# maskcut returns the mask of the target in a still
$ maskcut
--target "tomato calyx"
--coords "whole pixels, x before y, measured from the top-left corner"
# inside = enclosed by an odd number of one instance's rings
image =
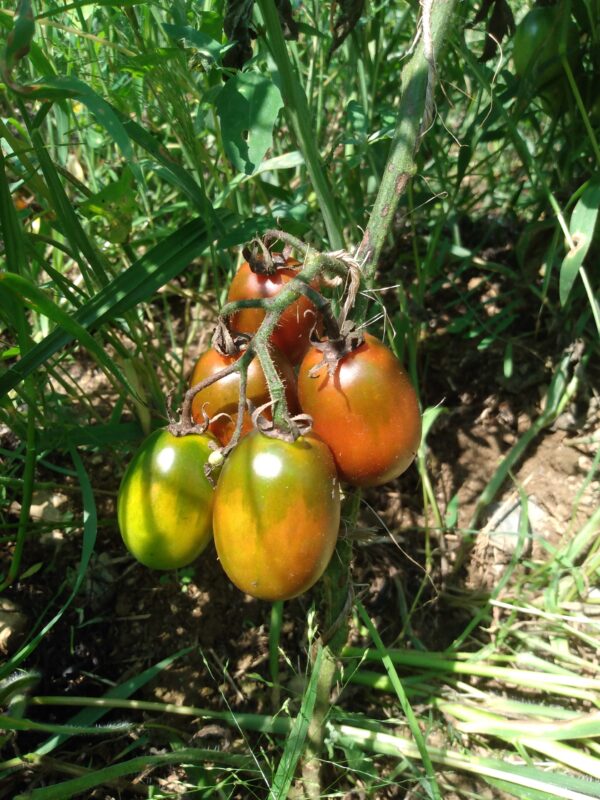
[[[239,356],[241,352],[247,348],[252,336],[246,333],[234,332],[230,330],[226,321],[222,318],[220,318],[215,328],[211,341],[212,348],[217,351],[220,355],[234,357]]]
[[[303,413],[286,417],[287,428],[279,425],[272,419],[270,419],[264,415],[264,411],[272,406],[274,402],[270,401],[251,410],[253,426],[263,434],[271,438],[277,439],[288,442],[293,442],[301,436],[307,435],[312,429],[312,416]]]
[[[167,398],[167,412],[169,420],[168,430],[175,436],[181,437],[193,434],[202,434],[206,432],[211,424],[224,417],[231,419],[230,415],[223,412],[210,417],[207,412],[204,403],[200,411],[202,418],[201,423],[195,420],[192,411],[192,404],[195,396],[207,387],[230,374],[241,370],[243,361],[245,367],[254,357],[248,337],[243,334],[233,336],[224,321],[220,320],[213,335],[212,345],[214,350],[223,356],[240,356],[226,367],[189,388],[185,393],[179,420],[173,415],[172,404],[172,393]]]
[[[322,354],[322,360],[309,370],[310,378],[317,378],[322,369],[326,367],[329,376],[332,377],[335,373],[341,360],[354,351],[364,343],[364,333],[356,327],[354,322],[347,320],[341,325],[338,336],[331,336],[325,339],[319,339],[314,328],[311,337],[311,346]]]
[[[187,416],[183,414],[178,418],[174,412],[173,407],[173,397],[174,393],[170,391],[167,396],[166,400],[168,424],[166,428],[173,436],[180,437],[192,434],[199,435],[206,433],[210,421],[203,406],[202,411],[203,422],[199,423],[195,422],[190,415]]]
[[[299,265],[289,258],[288,252],[272,252],[267,246],[262,239],[256,238],[250,244],[242,249],[242,255],[249,265],[252,272],[258,275],[269,276],[276,274],[279,269],[292,269]]]

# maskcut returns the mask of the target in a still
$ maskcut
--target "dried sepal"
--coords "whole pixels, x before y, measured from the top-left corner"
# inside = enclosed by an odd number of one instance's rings
[[[261,238],[257,237],[248,245],[242,249],[242,254],[252,270],[255,274],[268,276],[273,275],[280,269],[288,269],[293,268],[297,265],[289,263],[290,258],[289,254],[290,250],[284,248],[284,252],[275,252],[270,249],[265,242],[265,237]],[[302,265],[297,264],[298,268]]]
[[[201,409],[202,419],[202,423],[197,423],[191,419],[185,420],[183,413],[177,422],[173,416],[170,416],[170,421],[167,427],[168,431],[176,437],[180,437],[192,434],[201,435],[207,431],[211,421],[204,404]]]
[[[230,330],[228,323],[224,318],[219,318],[211,340],[211,345],[221,356],[238,356],[247,346],[252,337],[250,334]]]
[[[288,442],[293,442],[299,437],[308,434],[312,428],[312,416],[305,414],[300,414],[293,416],[287,417],[288,429],[283,429],[276,424],[272,419],[267,418],[264,414],[265,410],[273,406],[273,401],[270,401],[260,406],[251,410],[252,423],[255,428],[266,436]]]
[[[310,378],[316,378],[324,366],[330,377],[334,376],[340,361],[364,343],[364,333],[356,328],[354,322],[348,320],[342,324],[339,338],[329,338],[320,340],[314,327],[311,336],[311,346],[320,351],[323,357],[321,361],[309,370]]]

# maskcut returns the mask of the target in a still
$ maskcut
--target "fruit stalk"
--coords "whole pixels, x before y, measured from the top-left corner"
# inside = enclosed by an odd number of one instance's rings
[[[219,318],[225,324],[228,317],[245,308],[262,308],[266,313],[264,320],[248,344],[247,348],[237,361],[190,388],[185,394],[179,423],[170,425],[170,431],[176,435],[201,432],[199,426],[194,424],[192,417],[192,403],[197,394],[215,382],[235,372],[239,372],[241,379],[236,428],[233,437],[224,451],[228,452],[239,442],[243,413],[246,403],[246,380],[248,368],[254,357],[258,357],[264,372],[273,406],[273,417],[276,427],[295,438],[299,433],[289,414],[285,397],[285,387],[274,365],[270,350],[270,338],[283,312],[302,295],[306,295],[320,312],[327,335],[332,338],[339,337],[339,328],[329,301],[309,285],[326,271],[345,276],[349,270],[348,263],[339,255],[318,253],[296,238],[282,231],[270,230],[263,237],[266,242],[280,240],[299,251],[306,261],[296,277],[289,281],[275,297],[238,300],[227,303],[222,309]]]

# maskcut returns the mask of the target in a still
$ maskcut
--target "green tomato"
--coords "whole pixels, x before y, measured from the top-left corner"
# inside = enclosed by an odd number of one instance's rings
[[[561,5],[554,6],[536,6],[526,14],[517,27],[514,39],[513,59],[516,75],[529,81],[538,89],[563,74],[559,51],[562,33]],[[566,22],[566,54],[570,62],[576,56],[578,48],[578,36],[577,29],[570,17]]]
[[[212,516],[214,491],[204,472],[204,467],[211,453],[210,443],[216,441],[210,434],[177,437],[166,430],[159,430],[150,435],[143,443],[127,468],[120,487],[117,500],[118,522],[122,537],[127,548],[136,559],[149,568],[163,570],[179,568],[188,565],[205,549],[212,537]]]

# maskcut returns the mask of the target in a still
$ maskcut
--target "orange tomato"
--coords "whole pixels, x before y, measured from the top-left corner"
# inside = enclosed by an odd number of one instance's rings
[[[289,599],[306,591],[321,577],[333,553],[337,539],[340,520],[340,495],[335,466],[330,451],[320,438],[311,432],[291,443],[269,437],[258,431],[252,431],[230,454],[223,467],[216,487],[213,520],[215,542],[221,565],[232,582],[241,590],[257,598],[273,601]]]
[[[421,417],[416,394],[408,375],[390,349],[371,335],[366,334],[364,343],[340,360],[332,377],[324,365],[313,378],[308,373],[322,361],[322,353],[316,348],[310,349],[301,363],[298,378],[298,394],[302,410],[313,418],[313,429],[331,449],[341,478],[351,484],[358,486],[373,486],[392,480],[406,470],[415,457],[421,439]]]
[[[240,380],[237,372],[228,375],[199,392],[194,398],[192,404],[192,415],[195,422],[202,423],[204,418],[202,412],[203,406],[210,419],[223,412],[230,417],[221,417],[210,424],[209,429],[224,447],[228,444],[234,432],[237,419]],[[195,385],[225,368],[240,358],[241,354],[233,356],[221,355],[216,349],[210,349],[200,356],[194,368],[190,381],[190,387]],[[286,399],[290,413],[294,414],[298,412],[296,377],[292,366],[286,357],[275,348],[271,348],[271,355],[276,368],[286,387]],[[257,407],[269,401],[270,397],[266,380],[259,359],[255,357],[248,368],[246,394],[248,399]],[[251,416],[246,409],[242,425],[242,436],[253,429]],[[270,410],[266,409],[265,416],[270,419]]]
[[[317,319],[317,312],[312,302],[306,297],[302,295],[283,312],[272,335],[271,340],[289,359],[293,365],[299,363],[308,348],[310,333]],[[291,267],[279,269],[272,275],[255,274],[248,263],[244,262],[232,280],[227,299],[231,301],[259,298],[271,298],[278,294],[285,285],[296,276],[297,272],[292,266],[298,266],[298,262],[289,258],[286,263]],[[240,332],[252,334],[257,331],[265,316],[263,309],[243,309],[231,317],[231,328]]]

